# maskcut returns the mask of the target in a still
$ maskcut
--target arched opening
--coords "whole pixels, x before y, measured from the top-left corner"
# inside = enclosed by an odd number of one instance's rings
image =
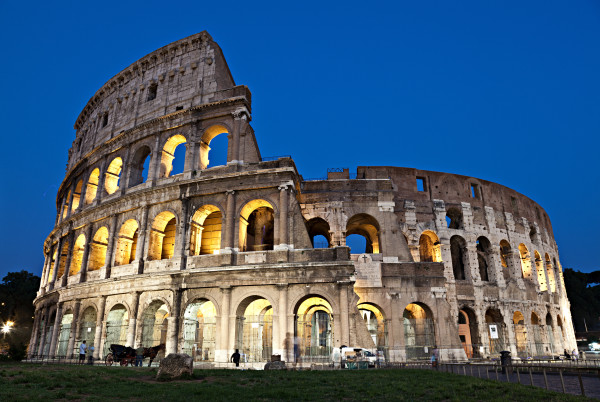
[[[191,356],[194,361],[214,361],[216,341],[216,319],[217,313],[214,304],[210,301],[203,299],[189,304],[184,313],[183,334],[183,352]],[[227,316],[221,319],[228,319]]]
[[[106,263],[106,255],[108,243],[108,230],[106,227],[102,227],[97,230],[90,245],[91,246],[88,265],[88,271],[93,271],[101,269]]]
[[[537,250],[535,250],[534,253],[535,262],[536,270],[539,286],[539,292],[543,292],[548,290],[548,288],[545,275],[545,270],[543,262],[541,256]]]
[[[80,234],[75,241],[74,246],[72,252],[71,264],[69,270],[69,275],[75,275],[79,273],[81,269],[84,250],[85,248],[86,239],[84,234]]]
[[[83,180],[79,180],[76,185],[72,200],[71,209],[71,213],[78,209],[80,203]]]
[[[121,226],[118,239],[114,265],[117,266],[129,264],[135,260],[138,239],[139,229],[137,221],[134,219],[129,219]]]
[[[382,311],[378,306],[368,303],[360,303],[358,306],[359,311],[374,344],[379,352],[381,350],[387,362],[389,358],[388,349],[388,330],[386,321]]]
[[[62,213],[62,219],[65,219],[67,216],[69,208],[69,203],[71,196],[71,190],[69,190],[65,199],[64,200],[63,208]]]
[[[240,224],[239,231],[240,237],[239,241],[240,249],[244,251],[253,251],[272,250],[274,242],[274,211],[272,205],[266,201],[260,199],[248,202],[243,208],[240,215]]]
[[[552,293],[556,293],[556,279],[554,273],[554,269],[552,264],[551,259],[548,253],[546,253],[545,256],[545,261],[546,271],[549,283],[549,287]]]
[[[49,319],[45,328],[46,334],[44,340],[43,352],[41,353],[45,356],[48,356],[50,351],[51,342],[53,329],[56,318],[56,310],[54,310],[51,314]]]
[[[256,296],[247,298],[238,306],[236,318],[236,347],[240,352],[242,362],[258,362],[269,361],[272,353],[272,335],[273,309],[270,302],[266,299]]]
[[[134,154],[131,161],[128,187],[133,187],[143,183],[147,180],[149,168],[151,157],[151,150],[149,146],[143,146],[138,148]]]
[[[404,332],[406,355],[407,360],[414,360],[429,359],[435,344],[435,339],[433,315],[430,309],[425,304],[419,303],[411,303],[405,309],[403,313]]]
[[[520,257],[521,261],[521,265],[523,278],[530,279],[528,280],[533,280],[531,265],[530,255],[528,249],[522,242],[518,247],[519,249]]]
[[[161,156],[161,164],[159,177],[169,177],[183,172],[183,168],[185,159],[185,145],[187,141],[183,135],[178,134],[169,138],[165,144]]]
[[[79,321],[79,338],[78,342],[80,343],[85,340],[88,348],[94,345],[96,328],[97,313],[94,307],[88,306],[83,312]]]
[[[190,239],[190,255],[205,255],[218,253],[221,247],[222,215],[221,211],[215,205],[204,205],[197,210],[192,217]]]
[[[66,239],[64,239],[62,247],[60,257],[59,265],[57,275],[58,273],[57,278],[62,278],[65,272],[67,259],[68,259],[68,255],[70,247],[70,242]]]
[[[56,356],[61,357],[66,357],[68,353],[68,345],[70,337],[71,329],[73,318],[73,313],[70,309],[65,312],[62,318],[60,328],[58,339],[57,346]]]
[[[176,234],[176,217],[171,211],[164,211],[157,215],[153,222],[150,237],[150,245],[148,253],[149,260],[154,260],[169,259],[173,257]]]
[[[467,260],[466,243],[464,239],[457,235],[453,235],[450,240],[450,247],[454,279],[459,280],[466,280],[466,272],[465,268],[467,264]]]
[[[228,160],[228,131],[223,125],[214,125],[205,130],[200,145],[200,168],[201,170],[217,166],[226,165]]]
[[[469,358],[477,357],[479,355],[477,347],[479,343],[476,316],[472,309],[465,307],[459,311],[458,318],[458,331],[460,340],[468,359]]]
[[[47,277],[47,281],[49,284],[52,280],[54,271],[55,263],[58,253],[58,249],[56,244],[52,246],[51,253],[50,252],[51,258],[50,267],[49,272]]]
[[[365,253],[371,253],[375,254],[380,253],[379,225],[376,219],[367,214],[358,214],[353,216],[348,220],[346,228],[347,243],[348,245],[348,237],[352,235],[360,235],[366,239]],[[357,254],[356,249],[351,250],[352,254]]]
[[[534,347],[532,353],[533,356],[540,357],[545,355],[545,350],[544,343],[542,338],[543,330],[543,326],[539,319],[538,315],[534,312],[532,312],[531,317],[531,326],[533,334],[533,339]]]
[[[432,231],[427,230],[422,233],[419,239],[419,244],[420,262],[442,262],[441,253],[441,245],[438,236]]]
[[[116,157],[110,163],[105,174],[105,190],[109,195],[115,193],[119,188],[120,181],[123,162],[120,157]]]
[[[561,347],[565,348],[565,343],[564,341],[565,335],[562,320],[560,316],[561,315],[557,315],[557,324],[558,330],[559,340]]]
[[[103,350],[105,355],[110,351],[110,345],[115,344],[126,345],[128,328],[129,316],[127,309],[123,304],[117,304],[112,307],[107,317],[106,328],[106,336]],[[134,345],[127,345],[132,347]]]
[[[295,313],[295,335],[298,345],[294,344],[294,356],[297,362],[300,360],[305,362],[310,361],[327,361],[330,359],[333,343],[333,311],[329,302],[325,299],[317,295],[312,295],[304,298],[297,306]]]
[[[513,323],[516,342],[517,355],[521,358],[525,358],[528,357],[527,342],[527,330],[523,314],[519,311],[516,311],[513,316]]]
[[[331,247],[331,240],[330,227],[328,223],[323,219],[319,217],[310,219],[307,223],[307,230],[309,234],[313,248],[327,248]]]
[[[512,258],[512,250],[510,244],[505,240],[500,241],[500,250],[501,262],[504,279],[507,280],[510,278],[510,269]]]
[[[91,173],[88,180],[86,187],[85,198],[85,204],[87,205],[92,203],[96,197],[99,181],[100,170],[96,167]]]
[[[368,240],[364,236],[356,234],[351,235],[347,236],[345,241],[347,246],[349,247],[352,254],[361,254],[366,253]]]
[[[456,207],[452,207],[447,210],[446,219],[447,227],[450,229],[463,229],[463,216],[462,211]]]
[[[490,241],[485,237],[482,236],[477,239],[476,244],[478,263],[479,272],[481,281],[488,282],[486,281],[491,281],[489,267],[492,266],[492,260],[491,255],[492,249]]]
[[[506,339],[505,326],[502,315],[498,309],[491,308],[486,311],[485,318],[488,333],[489,347],[489,355],[499,355],[500,351],[507,350]]]
[[[551,354],[557,353],[560,349],[556,348],[554,338],[553,332],[554,328],[552,317],[550,313],[547,313],[546,318],[546,331],[545,331],[547,339],[547,346],[546,351]]]
[[[144,311],[142,315],[142,346],[147,348],[166,344],[167,330],[167,318],[169,315],[169,308],[162,300],[154,300]],[[164,354],[165,353],[161,350],[158,355]]]

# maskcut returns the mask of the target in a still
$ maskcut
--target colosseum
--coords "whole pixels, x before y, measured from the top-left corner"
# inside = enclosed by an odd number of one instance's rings
[[[501,185],[472,177],[408,168],[380,166],[329,170],[325,179],[304,179],[290,157],[262,158],[251,122],[251,93],[246,86],[236,85],[221,50],[208,33],[202,32],[157,49],[114,76],[93,95],[75,122],[76,136],[69,151],[66,175],[57,193],[57,223],[43,244],[45,257],[29,351],[29,357],[72,358],[82,340],[95,347],[94,358],[103,360],[112,344],[147,347],[165,344],[165,353],[188,353],[198,365],[225,367],[237,347],[246,365],[260,367],[274,355],[298,364],[332,361],[332,349],[343,345],[376,349],[383,360],[400,362],[428,358],[436,347],[441,361],[497,357],[502,349],[522,358],[556,355],[577,347],[560,263],[550,221],[542,207],[527,197]],[[210,163],[214,145],[226,147],[226,163]],[[348,247],[349,238],[362,240],[364,245]]]

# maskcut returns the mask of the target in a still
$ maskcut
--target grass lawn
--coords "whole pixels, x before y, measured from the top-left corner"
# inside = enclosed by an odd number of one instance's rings
[[[555,393],[532,387],[473,378],[446,373],[421,370],[302,371],[279,372],[275,371],[201,370],[195,370],[193,379],[185,381],[159,382],[155,380],[156,368],[132,368],[92,366],[42,365],[37,364],[3,363],[0,367],[0,401],[71,400],[94,400],[119,399],[149,401],[184,400],[296,400],[484,400],[582,400],[582,398]]]

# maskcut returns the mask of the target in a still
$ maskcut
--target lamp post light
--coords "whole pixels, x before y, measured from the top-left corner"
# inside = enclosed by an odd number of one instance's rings
[[[8,321],[2,326],[3,338],[5,338],[6,334],[10,332],[14,325],[14,322],[12,321]]]

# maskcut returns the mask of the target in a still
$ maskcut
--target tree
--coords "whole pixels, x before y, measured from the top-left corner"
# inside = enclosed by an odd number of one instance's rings
[[[571,304],[571,313],[573,322],[576,332],[585,332],[587,327],[588,330],[596,330],[600,329],[600,286],[598,282],[600,278],[600,271],[595,271],[591,273],[585,273],[566,268],[563,273],[567,295]]]
[[[9,349],[11,355],[16,358],[21,354],[28,344],[33,326],[34,316],[34,308],[33,303],[40,285],[40,277],[23,270],[22,271],[9,273],[4,277],[0,286],[0,319],[3,324],[11,320],[14,324],[11,330],[0,338],[3,342],[2,349]]]

